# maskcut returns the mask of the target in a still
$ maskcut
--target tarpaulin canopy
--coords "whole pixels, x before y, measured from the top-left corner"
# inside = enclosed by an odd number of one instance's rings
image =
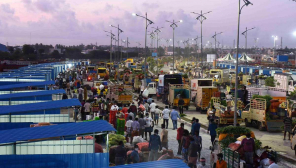
[[[150,162],[146,162],[134,164],[124,165],[118,166],[113,167],[115,168],[145,168],[149,167],[154,168],[188,168],[188,164],[187,166],[182,160],[178,159],[167,159],[169,160],[154,161]]]
[[[235,60],[229,52],[225,57],[219,59],[219,61],[235,61]]]
[[[243,53],[241,57],[240,56],[239,61],[248,62],[254,62],[255,60],[249,57],[249,55],[248,57],[246,53]]]
[[[65,90],[63,89],[60,89],[56,90],[50,90],[42,91],[30,92],[20,93],[8,94],[4,94],[0,95],[0,100],[14,98],[28,97],[41,96],[48,95],[57,94],[61,94],[65,93]]]
[[[26,104],[17,105],[9,106],[0,106],[0,115],[16,113],[32,112],[37,111],[43,110],[56,109],[65,107],[76,106],[81,106],[81,104],[78,99],[64,99],[66,100],[61,100],[45,102],[32,103]]]
[[[0,89],[1,90],[10,90],[18,88],[22,88],[32,86],[32,87],[39,86],[44,86],[54,84],[56,83],[53,81],[45,81],[43,82],[30,82],[18,84],[6,85],[1,86]]]
[[[0,131],[0,134],[2,138],[0,138],[0,144],[7,143],[14,143],[18,141],[26,141],[36,139],[40,139],[67,136],[72,136],[84,134],[89,134],[101,132],[116,131],[111,124],[104,120],[97,120],[99,121],[84,122],[55,125],[39,127],[27,128],[13,129]]]

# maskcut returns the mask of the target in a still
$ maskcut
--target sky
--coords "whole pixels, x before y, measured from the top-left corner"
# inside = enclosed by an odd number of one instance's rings
[[[140,17],[132,16],[132,12],[144,16],[147,11],[148,18],[155,23],[148,26],[148,31],[153,31],[153,27],[164,27],[159,34],[159,38],[164,39],[172,39],[173,35],[173,31],[169,23],[165,20],[183,20],[175,30],[175,46],[178,46],[177,41],[190,39],[200,37],[201,29],[201,23],[195,19],[198,16],[192,12],[196,13],[213,11],[206,15],[207,19],[203,23],[203,43],[209,41],[214,44],[213,35],[217,32],[224,32],[216,38],[221,44],[232,47],[234,42],[237,38],[238,10],[238,0],[127,0],[0,0],[0,43],[12,45],[35,44],[35,43],[72,45],[87,44],[110,45],[110,39],[105,31],[111,31],[117,35],[117,29],[110,27],[109,25],[119,25],[124,32],[120,34],[120,39],[125,39],[129,38],[130,46],[136,46],[139,41],[143,48],[145,40],[145,19]],[[277,45],[280,45],[280,36],[283,40],[283,46],[296,47],[296,35],[292,34],[296,31],[296,2],[289,0],[249,0],[254,4],[243,8],[241,16],[240,33],[240,46],[245,46],[245,37],[241,34],[245,29],[254,27],[256,28],[248,32],[248,47],[255,45],[255,38],[259,38],[257,45],[260,47],[273,47],[274,43],[272,35],[278,36]],[[161,40],[159,45],[166,45],[165,40]],[[148,35],[147,44],[152,43]],[[185,46],[180,42],[180,46]]]

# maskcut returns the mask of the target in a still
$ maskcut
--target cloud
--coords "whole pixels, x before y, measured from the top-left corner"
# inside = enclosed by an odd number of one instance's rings
[[[114,8],[114,6],[107,3],[105,6],[104,10],[107,11],[113,10]]]
[[[159,7],[160,6],[156,3],[146,3],[146,2],[141,5],[146,8],[155,9]]]
[[[32,0],[22,0],[23,3],[26,8],[31,11],[31,10],[36,11],[36,10],[39,11],[46,13],[53,13],[57,11],[63,7],[65,7],[65,0]]]
[[[14,14],[15,12],[15,10],[9,6],[11,5],[9,4],[1,4],[1,10],[5,12],[10,14]]]

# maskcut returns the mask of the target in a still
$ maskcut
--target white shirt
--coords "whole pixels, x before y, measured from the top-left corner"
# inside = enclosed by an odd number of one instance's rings
[[[149,106],[148,103],[145,103],[144,106],[146,111],[148,111]]]
[[[226,95],[226,99],[228,100],[232,100],[232,95],[228,94],[230,95]]]
[[[112,105],[111,108],[112,111],[118,111],[119,107],[116,105]]]
[[[155,111],[155,114],[160,114],[161,112],[161,110],[157,108]]]
[[[90,110],[91,104],[87,102],[84,104],[85,110],[85,112],[90,112]]]
[[[128,112],[128,119],[129,121],[129,116],[132,116],[132,122],[134,119],[134,115],[131,111],[129,114]]]
[[[155,112],[156,108],[156,102],[155,104],[154,102],[150,104],[150,112]]]
[[[102,84],[99,86],[100,90],[102,90],[106,87]]]
[[[279,168],[279,167],[276,163],[272,163],[268,168]]]
[[[82,94],[84,91],[84,89],[80,88],[78,90],[79,94]]]
[[[169,109],[164,109],[162,113],[163,115],[163,119],[169,119],[170,111]]]
[[[152,121],[153,121],[151,117],[145,117],[144,119],[146,122],[145,127],[150,127],[152,123]]]
[[[132,125],[133,121],[132,120],[128,120],[125,125],[125,126],[130,128]]]

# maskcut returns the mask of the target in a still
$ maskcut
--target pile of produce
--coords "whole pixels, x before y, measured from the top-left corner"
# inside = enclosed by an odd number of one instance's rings
[[[120,141],[123,141],[124,145],[126,142],[125,137],[123,135],[115,134],[109,134],[109,139],[108,144],[109,142],[109,147],[113,146],[118,145]]]

